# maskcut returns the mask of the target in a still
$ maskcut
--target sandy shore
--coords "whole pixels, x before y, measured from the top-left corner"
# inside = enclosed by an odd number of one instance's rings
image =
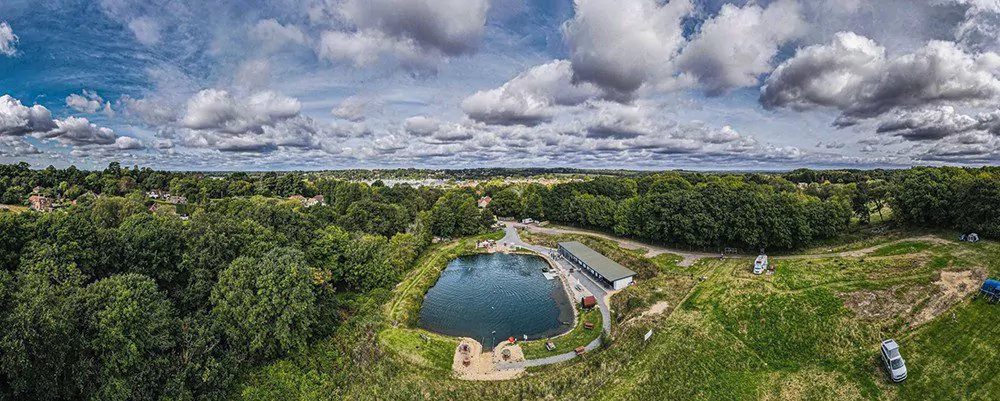
[[[460,345],[456,348],[453,363],[453,370],[459,379],[487,381],[512,379],[520,377],[524,373],[524,369],[499,369],[504,364],[525,360],[519,345],[510,345],[505,342],[496,346],[492,352],[483,352],[481,343],[470,338],[461,338]],[[510,356],[507,360],[503,358],[503,349],[510,349]],[[469,346],[468,352],[462,352],[462,343]],[[469,361],[468,365],[464,364],[467,357]]]

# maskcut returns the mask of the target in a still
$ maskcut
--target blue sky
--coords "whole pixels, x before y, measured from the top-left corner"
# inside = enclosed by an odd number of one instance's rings
[[[888,167],[931,164],[994,165],[1000,154],[1000,54],[1000,5],[993,0],[832,0],[802,1],[506,0],[48,1],[7,0],[0,5],[0,162],[28,161],[34,166],[102,167],[111,161],[170,169],[285,169],[522,166],[555,166],[658,169],[788,169],[798,167]]]

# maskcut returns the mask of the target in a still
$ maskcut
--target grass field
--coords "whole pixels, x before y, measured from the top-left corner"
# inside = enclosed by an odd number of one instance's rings
[[[839,245],[840,249],[871,251],[854,256],[775,257],[776,275],[750,275],[748,259],[703,259],[690,268],[677,268],[671,256],[633,261],[634,253],[595,239],[590,241],[611,257],[646,264],[648,277],[611,298],[614,323],[611,344],[566,363],[531,370],[520,379],[504,382],[470,382],[453,379],[442,362],[453,343],[432,338],[430,345],[411,329],[392,328],[391,321],[406,321],[404,311],[420,307],[411,294],[425,282],[420,270],[434,271],[436,253],[446,256],[448,244],[429,253],[393,294],[384,294],[357,308],[333,337],[319,342],[310,352],[275,363],[250,377],[242,394],[245,399],[372,399],[547,400],[750,399],[773,400],[821,399],[930,400],[993,399],[1000,397],[1000,368],[994,362],[1000,350],[1000,307],[967,296],[985,276],[1000,277],[1000,245],[992,242],[969,244],[938,240],[904,239],[894,236],[889,240],[867,239],[859,243]],[[888,382],[878,360],[878,342],[885,338],[896,338],[909,367],[908,381],[898,384]],[[659,314],[643,315],[650,305],[665,303],[670,306]],[[956,284],[947,277],[975,277]],[[654,331],[649,341],[643,341],[643,333]]]

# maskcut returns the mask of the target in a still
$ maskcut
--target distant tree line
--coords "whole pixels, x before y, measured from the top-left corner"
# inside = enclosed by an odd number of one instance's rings
[[[1000,191],[1000,171],[994,168],[915,168],[904,170],[856,170],[816,171],[803,169],[783,174],[713,174],[686,172],[671,172],[631,177],[599,177],[582,182],[572,182],[553,185],[497,185],[484,188],[493,197],[489,207],[496,216],[540,219],[592,228],[654,242],[706,249],[728,247],[781,250],[793,249],[843,234],[853,226],[869,224],[874,216],[885,222],[888,212],[897,221],[908,226],[973,231],[996,238],[1000,235]]]

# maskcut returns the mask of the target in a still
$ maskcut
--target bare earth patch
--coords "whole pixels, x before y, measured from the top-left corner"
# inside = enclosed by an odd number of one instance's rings
[[[938,292],[932,295],[926,306],[914,316],[913,325],[919,325],[930,320],[951,308],[957,304],[968,295],[977,290],[987,274],[984,270],[977,269],[964,271],[940,271],[940,278],[934,283],[938,288]]]
[[[902,315],[909,315],[920,300],[929,296],[933,290],[930,286],[902,285],[879,291],[866,290],[843,294],[845,307],[855,313],[858,317],[868,320],[879,320]]]
[[[929,321],[955,306],[967,296],[978,289],[986,274],[982,269],[960,271],[940,271],[938,280],[931,285],[898,285],[885,290],[878,291],[864,290],[840,295],[844,301],[845,307],[855,313],[858,317],[868,320],[880,320],[898,316],[911,316],[910,325],[916,326]]]

